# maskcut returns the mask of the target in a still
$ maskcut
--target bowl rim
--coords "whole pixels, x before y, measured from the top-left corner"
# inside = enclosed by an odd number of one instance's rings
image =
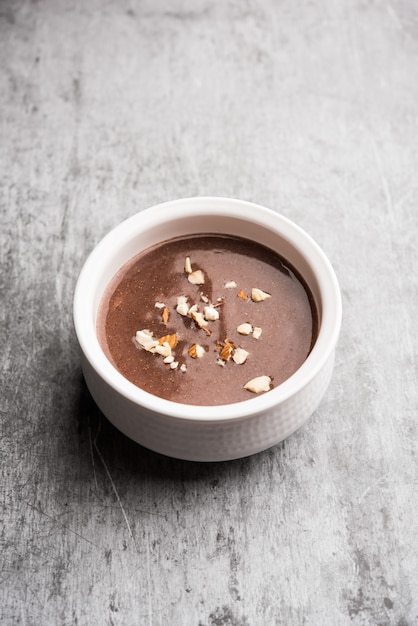
[[[139,407],[166,417],[191,422],[220,422],[240,420],[268,411],[302,391],[324,367],[336,346],[341,328],[342,312],[341,293],[334,269],[323,251],[310,235],[294,222],[279,213],[261,205],[243,200],[218,196],[199,196],[166,201],[140,211],[124,220],[108,232],[90,252],[79,274],[74,293],[73,308],[74,327],[81,351],[91,366],[109,387]],[[129,381],[112,365],[101,348],[96,331],[96,317],[93,304],[95,291],[92,286],[97,275],[97,268],[103,256],[117,245],[118,249],[138,233],[161,223],[162,213],[173,208],[182,209],[182,218],[193,217],[227,217],[256,224],[286,239],[309,264],[315,276],[322,295],[322,313],[317,340],[307,359],[291,377],[270,391],[240,402],[222,405],[196,405],[179,403],[161,398],[143,390]],[[168,222],[178,220],[177,214]]]

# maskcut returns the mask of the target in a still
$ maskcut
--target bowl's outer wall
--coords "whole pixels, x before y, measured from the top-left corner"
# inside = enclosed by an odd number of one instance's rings
[[[335,350],[333,351],[324,366],[305,388],[285,402],[267,412],[231,420],[219,420],[219,411],[227,412],[227,408],[214,406],[214,421],[200,421],[198,417],[198,406],[196,410],[196,420],[178,420],[166,415],[155,413],[137,405],[117,392],[102,379],[84,356],[82,358],[83,373],[91,395],[102,412],[120,431],[136,442],[156,452],[179,459],[204,462],[227,461],[251,455],[273,446],[286,438],[303,425],[316,409],[327,389],[333,371]]]

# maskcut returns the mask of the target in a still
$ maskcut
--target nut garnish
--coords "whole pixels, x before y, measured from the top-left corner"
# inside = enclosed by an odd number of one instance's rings
[[[171,348],[168,342],[167,341],[162,344],[160,344],[155,347],[153,351],[158,354],[164,357],[165,358],[172,356],[171,352]]]
[[[242,335],[248,335],[252,332],[253,328],[251,324],[247,323],[241,323],[237,328],[238,333]]]
[[[193,273],[192,272],[191,260],[189,256],[188,255],[185,259],[184,265],[184,269],[187,274]]]
[[[261,337],[262,331],[261,327],[254,327],[253,332],[252,334],[253,338],[258,340]]]
[[[170,313],[168,307],[165,306],[162,313],[162,320],[164,325],[167,325]]]
[[[208,322],[207,321],[204,317],[202,313],[196,310],[195,310],[193,306],[189,311],[189,313],[196,324],[199,328],[203,328],[207,326]]]
[[[146,329],[142,329],[144,330],[137,331],[135,337],[136,342],[142,346],[146,350],[152,352],[155,348],[155,347],[159,345],[159,341],[153,338],[153,333]]]
[[[266,392],[270,390],[270,384],[272,380],[269,376],[263,375],[254,378],[247,382],[244,386],[245,389],[250,391],[256,393]]]
[[[204,309],[203,314],[206,320],[211,321],[215,321],[219,319],[219,313],[215,307],[211,306],[205,306]]]
[[[162,345],[167,342],[171,349],[173,349],[176,347],[178,342],[178,338],[176,333],[172,334],[161,337],[158,341],[159,344]]]
[[[193,344],[188,350],[188,355],[195,359],[203,357],[205,353],[205,349],[201,346],[197,344]]]
[[[234,349],[234,344],[233,344],[227,339],[226,338],[225,343],[225,344],[220,353],[220,358],[224,361],[228,361],[231,357],[232,353]]]
[[[202,270],[195,270],[195,271],[188,274],[188,281],[192,284],[196,285],[200,285],[205,283],[205,279]]]
[[[271,294],[269,294],[257,288],[252,288],[251,297],[251,299],[255,302],[260,302],[265,300],[271,297]]]
[[[177,299],[177,303],[176,310],[179,314],[185,316],[187,315],[189,311],[189,307],[187,303],[187,297],[185,296],[179,296]]]
[[[188,316],[194,321],[197,328],[203,330],[209,337],[212,333],[212,323],[220,319],[222,314],[221,305],[227,303],[229,297],[235,298],[235,294],[244,301],[260,302],[272,297],[269,293],[257,288],[252,288],[250,297],[242,288],[241,290],[234,279],[224,282],[224,289],[238,289],[232,296],[223,295],[212,301],[205,292],[203,286],[189,304],[188,300],[191,296],[182,295],[177,297],[175,311],[184,317]],[[161,356],[164,363],[168,365],[170,369],[186,372],[189,367],[184,363],[180,364],[173,352],[178,343],[177,333],[167,334],[157,339],[149,329],[144,329],[136,332],[134,339],[141,347],[150,352]],[[222,342],[216,339],[212,342],[212,346],[216,343],[215,354],[216,362],[220,367],[225,367],[229,361],[239,365],[243,365],[251,354],[242,347],[237,347],[227,338]],[[184,271],[189,283],[197,286],[205,284],[205,273],[199,269],[193,271],[190,257],[186,255],[184,263]],[[263,375],[250,380],[243,386],[247,390],[256,394],[270,390],[272,379],[268,376]],[[260,339],[262,332],[262,328],[253,326],[250,322],[239,323],[236,329],[240,335],[248,336],[252,334],[254,339]],[[163,302],[156,301],[153,306],[160,311],[162,322],[166,327],[171,317],[170,313],[172,304],[168,306]],[[186,350],[192,359],[201,359],[209,348],[195,343]],[[191,327],[186,323],[186,328]]]
[[[236,348],[233,353],[232,358],[235,363],[239,364],[243,364],[246,360],[249,355],[249,354],[245,349],[241,348]]]

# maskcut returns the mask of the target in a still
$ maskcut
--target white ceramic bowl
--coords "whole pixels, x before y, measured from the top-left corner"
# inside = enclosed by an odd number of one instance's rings
[[[327,258],[312,238],[292,222],[273,211],[258,205],[234,199],[199,197],[167,202],[138,213],[115,228],[100,242],[87,259],[78,279],[74,299],[74,323],[82,355],[82,368],[87,385],[96,403],[108,419],[128,437],[150,449],[172,457],[196,461],[223,461],[251,455],[275,445],[299,428],[314,412],[327,389],[333,368],[335,351],[341,324],[341,296],[336,276]],[[219,406],[194,406],[172,402],[152,395],[133,385],[114,368],[101,349],[96,333],[96,316],[103,292],[110,280],[121,266],[133,256],[152,245],[177,236],[205,233],[233,234],[256,241],[276,251],[298,270],[310,287],[316,303],[319,319],[318,338],[307,360],[289,379],[269,392],[243,402]]]

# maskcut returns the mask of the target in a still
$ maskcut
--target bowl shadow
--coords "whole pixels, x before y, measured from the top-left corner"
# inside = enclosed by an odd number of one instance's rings
[[[176,482],[219,480],[224,474],[230,475],[248,473],[252,467],[262,464],[284,444],[279,444],[270,449],[251,456],[229,461],[217,462],[197,462],[172,458],[147,449],[126,436],[113,426],[96,405],[83,378],[80,382],[80,389],[77,409],[78,431],[81,443],[86,449],[86,454],[93,454],[112,466],[117,467],[119,472],[127,474],[130,478],[145,479],[169,479]]]

